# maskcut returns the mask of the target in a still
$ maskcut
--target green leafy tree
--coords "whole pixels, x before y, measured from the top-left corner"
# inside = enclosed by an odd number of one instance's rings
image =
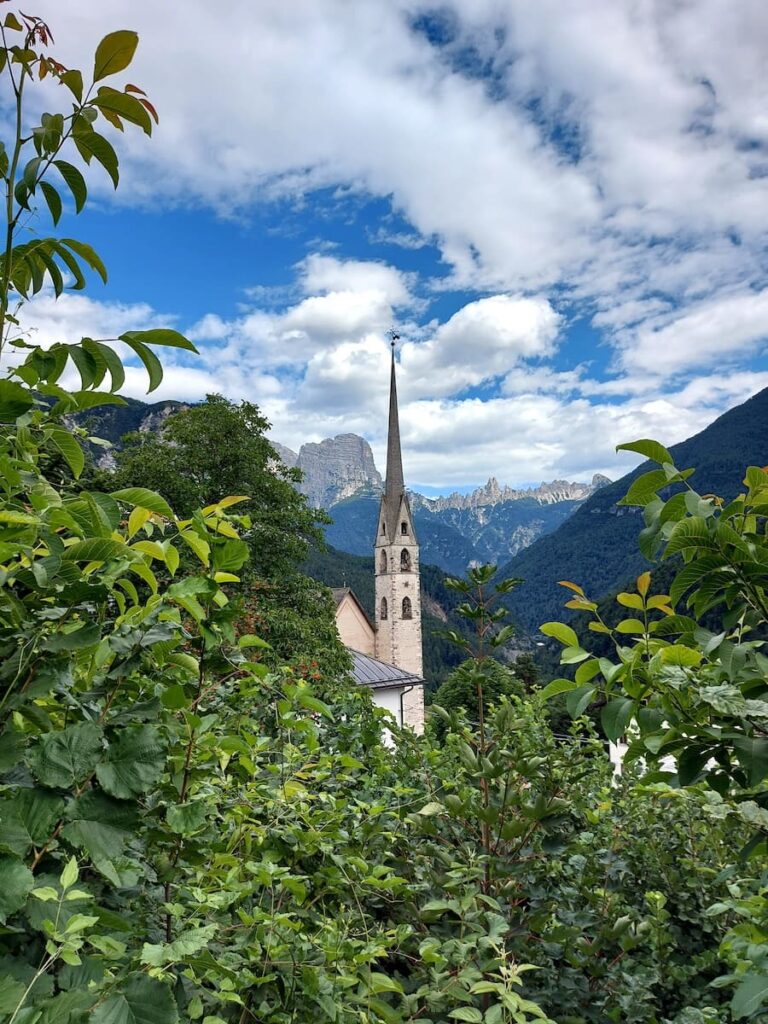
[[[571,712],[578,715],[597,694],[605,700],[601,718],[606,734],[615,741],[629,732],[628,760],[639,759],[677,768],[659,775],[680,786],[707,785],[711,817],[752,827],[753,834],[742,855],[758,868],[768,843],[768,729],[768,661],[762,651],[768,625],[768,551],[764,520],[768,507],[768,471],[759,467],[747,468],[743,492],[731,500],[697,492],[689,481],[695,470],[677,468],[670,453],[656,441],[642,440],[619,447],[647,456],[660,466],[635,480],[622,503],[642,507],[645,526],[639,538],[644,556],[668,561],[673,570],[664,569],[669,592],[652,594],[652,573],[642,573],[634,590],[620,593],[616,600],[630,614],[617,622],[607,620],[578,584],[566,583],[573,594],[567,606],[590,614],[589,629],[612,641],[613,656],[592,657],[570,626],[549,622],[541,630],[563,643],[562,663],[578,665],[574,678],[555,679],[546,689],[547,694],[566,693]],[[722,952],[734,969],[717,983],[734,987],[732,1005],[734,1019],[763,1018],[768,1001],[768,919],[764,902],[762,869],[751,876],[735,864],[730,870],[741,877],[739,884],[711,909],[711,913],[744,917],[723,942]]]
[[[218,395],[209,395],[204,402],[170,416],[160,431],[133,435],[125,449],[118,453],[118,468],[112,480],[112,486],[145,486],[163,493],[182,514],[190,514],[193,509],[206,507],[222,494],[246,496],[240,508],[247,512],[249,521],[242,535],[249,545],[250,558],[242,577],[243,620],[246,626],[257,630],[270,643],[271,651],[264,654],[270,664],[290,663],[300,674],[323,681],[326,687],[339,680],[350,664],[335,627],[335,610],[328,591],[298,571],[311,545],[323,545],[320,525],[328,520],[324,513],[310,508],[295,486],[300,479],[299,471],[285,467],[265,435],[270,425],[253,403],[235,404]]]

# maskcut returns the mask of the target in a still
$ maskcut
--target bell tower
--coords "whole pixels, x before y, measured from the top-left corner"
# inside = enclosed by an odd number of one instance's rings
[[[401,452],[395,366],[395,341],[393,337],[392,352],[386,475],[385,487],[381,502],[374,549],[375,566],[376,628],[376,658],[420,677],[423,673],[419,557],[419,549],[404,481]],[[417,732],[423,731],[424,717],[423,685],[418,685],[403,695],[403,724],[409,725]]]

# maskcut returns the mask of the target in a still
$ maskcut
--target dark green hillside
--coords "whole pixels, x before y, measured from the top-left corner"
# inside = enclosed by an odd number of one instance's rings
[[[649,565],[637,549],[637,536],[643,524],[639,510],[617,506],[633,479],[652,468],[648,462],[614,483],[599,490],[553,533],[540,539],[505,565],[502,570],[503,576],[520,576],[526,581],[509,597],[509,605],[519,626],[534,631],[540,623],[563,615],[564,590],[556,585],[558,580],[567,579],[580,583],[590,594],[598,597],[621,588],[628,579]],[[746,465],[765,465],[768,460],[768,392],[767,388],[743,404],[725,413],[703,431],[670,449],[680,468],[696,467],[691,483],[701,493],[713,492],[728,498],[739,492]],[[653,423],[649,421],[645,436],[654,436]]]
[[[127,434],[139,430],[143,425],[145,429],[155,429],[170,414],[186,407],[184,403],[172,400],[155,403],[148,403],[130,398],[124,398],[126,405],[107,405],[99,407],[97,411],[84,413],[74,417],[79,424],[91,430],[99,437],[109,441],[120,448],[122,439]]]
[[[444,586],[447,574],[437,567],[421,563],[422,617],[424,674],[433,691],[465,657],[461,651],[441,635],[448,628],[466,633],[465,620],[456,615],[455,610],[462,596]],[[330,587],[346,586],[352,589],[372,619],[374,614],[374,558],[354,555],[330,547],[324,551],[312,549],[301,571]]]

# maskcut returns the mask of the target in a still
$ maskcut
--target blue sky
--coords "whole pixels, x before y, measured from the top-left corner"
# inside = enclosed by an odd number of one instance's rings
[[[763,63],[768,31],[762,0],[684,2],[460,0],[437,5],[408,0],[231,1],[223,15],[197,0],[180,7],[122,0],[69,0],[66,19],[52,0],[37,5],[55,32],[57,56],[69,65],[88,67],[97,39],[114,28],[138,29],[142,42],[129,78],[146,88],[162,117],[153,139],[119,137],[123,181],[116,196],[95,170],[89,179],[94,201],[78,219],[68,215],[63,231],[93,243],[110,268],[110,283],[83,296],[41,297],[27,309],[27,324],[42,339],[116,335],[126,329],[170,323],[196,339],[199,359],[171,358],[158,397],[194,401],[210,391],[259,403],[273,423],[273,438],[291,447],[350,430],[368,437],[383,464],[389,326],[402,333],[398,359],[406,470],[411,486],[434,493],[477,486],[492,475],[513,485],[626,471],[632,463],[613,446],[641,435],[677,442],[768,384],[765,234],[768,223],[768,110]],[[130,393],[143,398],[138,367],[128,378]]]

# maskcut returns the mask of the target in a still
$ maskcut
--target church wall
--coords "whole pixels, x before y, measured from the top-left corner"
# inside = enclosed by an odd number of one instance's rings
[[[375,635],[369,623],[360,611],[355,602],[348,597],[344,597],[336,611],[336,623],[341,641],[347,647],[373,657],[376,657],[375,644]]]

